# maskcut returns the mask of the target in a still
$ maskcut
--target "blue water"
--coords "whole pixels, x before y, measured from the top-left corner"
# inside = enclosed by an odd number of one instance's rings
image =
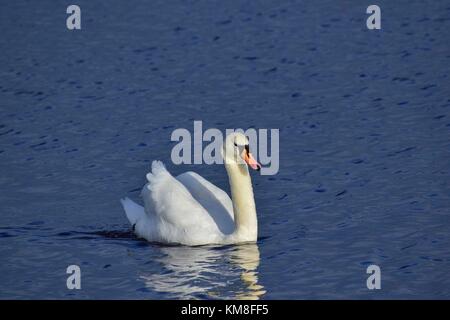
[[[103,1],[76,0],[82,11],[82,31],[66,30],[66,2],[17,0],[1,4],[0,15],[0,253],[0,299],[61,298],[213,299],[220,298],[306,299],[450,298],[450,168],[450,4],[445,1],[376,1],[382,11],[382,30],[366,30],[366,4],[359,1]],[[152,159],[162,159],[174,175],[192,169],[229,192],[225,170],[220,166],[172,164],[170,134],[176,128],[193,129],[193,120],[202,120],[204,128],[280,128],[280,170],[276,176],[252,175],[259,221],[259,242],[253,245],[192,248],[149,244],[133,236],[118,199],[126,195],[137,201]],[[82,267],[81,290],[66,289],[66,268],[73,263]],[[366,268],[372,263],[381,267],[381,290],[366,289]]]

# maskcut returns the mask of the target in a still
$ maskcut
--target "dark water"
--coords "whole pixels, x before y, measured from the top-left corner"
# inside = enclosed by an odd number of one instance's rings
[[[377,1],[382,10],[382,31],[368,31],[365,25],[367,4],[356,1],[137,1],[77,1],[82,11],[82,31],[67,31],[65,24],[67,3],[51,1],[7,1],[0,9],[0,164],[0,298],[264,298],[268,299],[391,298],[450,298],[450,186],[450,4],[445,1]],[[253,176],[261,240],[255,245],[192,248],[159,246],[138,240],[131,233],[118,199],[125,195],[137,200],[152,159],[162,159],[174,174],[192,169],[228,191],[226,172],[221,166],[191,165],[174,166],[170,161],[170,133],[176,128],[192,129],[193,120],[202,120],[205,128],[280,128],[280,172],[274,176]],[[80,265],[82,272],[82,290],[66,289],[66,267],[71,264]],[[381,266],[382,290],[366,289],[366,267],[372,263]]]

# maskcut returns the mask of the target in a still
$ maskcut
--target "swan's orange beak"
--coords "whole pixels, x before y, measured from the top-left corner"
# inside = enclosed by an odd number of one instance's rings
[[[261,168],[261,166],[252,155],[248,150],[249,149],[245,148],[242,153],[242,155],[241,155],[244,161],[253,169],[259,171]]]

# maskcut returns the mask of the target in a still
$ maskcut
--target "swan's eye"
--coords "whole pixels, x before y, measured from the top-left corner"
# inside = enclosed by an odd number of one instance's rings
[[[238,146],[237,143],[234,143],[234,146],[237,147]]]

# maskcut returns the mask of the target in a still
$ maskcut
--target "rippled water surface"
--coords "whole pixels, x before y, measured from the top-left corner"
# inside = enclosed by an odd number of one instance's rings
[[[0,9],[0,164],[0,298],[109,298],[168,299],[185,298],[208,299],[224,298],[303,299],[358,298],[450,298],[450,211],[450,36],[450,4],[445,1],[377,1],[382,10],[382,31],[369,31],[366,27],[366,6],[359,1],[138,1],[78,1],[82,11],[82,31],[67,31],[65,4],[52,1],[8,1]],[[152,159],[162,159],[174,175],[192,169],[229,192],[225,170],[219,165],[172,165],[170,135],[175,128],[193,129],[193,120],[202,120],[204,128],[280,128],[280,170],[276,176],[252,175],[259,220],[259,243],[220,247],[159,246],[134,238],[118,200],[125,195],[137,201]],[[66,267],[72,263],[82,267],[82,290],[66,289]],[[366,289],[366,267],[372,263],[381,266],[382,290]]]

